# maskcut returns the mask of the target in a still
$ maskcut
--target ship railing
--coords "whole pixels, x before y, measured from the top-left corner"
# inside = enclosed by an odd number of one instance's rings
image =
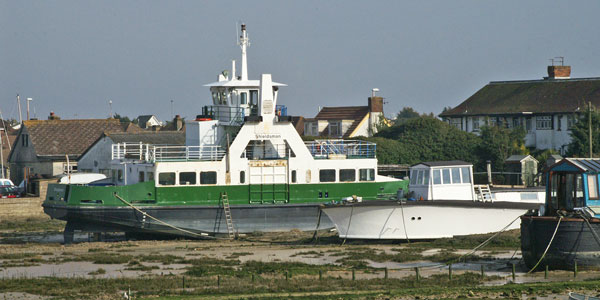
[[[322,159],[335,158],[347,158],[351,159],[356,158],[376,158],[376,144],[371,142],[356,140],[337,140],[318,140],[306,142],[304,143],[314,158]]]
[[[158,145],[138,143],[120,143],[112,145],[112,160],[122,160],[127,159],[151,162],[162,161],[220,161],[225,155],[226,151],[220,146],[193,146],[171,145]]]
[[[241,107],[217,106],[203,106],[203,114],[211,117],[215,120],[219,120],[219,121],[228,125],[234,126],[238,126],[242,125],[244,120],[245,114],[245,109]]]
[[[153,161],[163,162],[166,161],[220,161],[225,156],[226,152],[221,146],[158,146],[153,148]]]

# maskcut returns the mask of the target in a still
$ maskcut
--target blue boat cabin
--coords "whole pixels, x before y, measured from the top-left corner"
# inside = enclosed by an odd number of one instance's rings
[[[556,215],[558,210],[569,211],[581,210],[587,207],[592,210],[596,217],[600,217],[600,198],[598,189],[599,183],[600,163],[600,159],[578,158],[566,158],[550,166],[548,170],[545,215]]]

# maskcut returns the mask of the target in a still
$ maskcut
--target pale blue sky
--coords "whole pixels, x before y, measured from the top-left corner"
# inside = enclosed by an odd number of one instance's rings
[[[248,54],[250,79],[258,79],[261,73],[272,73],[274,80],[290,85],[280,90],[279,103],[287,105],[290,114],[314,117],[319,106],[365,105],[372,88],[377,87],[386,99],[385,114],[392,115],[407,105],[418,111],[440,113],[444,106],[456,106],[488,82],[497,80],[540,79],[545,76],[549,58],[562,55],[573,70],[572,77],[600,77],[600,1],[225,1],[0,1],[0,107],[5,117],[17,117],[15,96],[32,97],[37,117],[45,119],[51,109],[64,118],[101,118],[109,115],[108,99],[113,99],[113,111],[132,117],[143,114],[156,114],[163,120],[171,117],[170,100],[174,100],[175,113],[192,119],[209,101],[208,89],[202,85],[215,81],[222,70],[231,68],[231,59],[240,60],[240,50],[236,43],[236,22],[242,21],[247,24],[251,43]]]

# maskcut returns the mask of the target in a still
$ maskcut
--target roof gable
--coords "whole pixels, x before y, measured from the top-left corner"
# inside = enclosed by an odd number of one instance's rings
[[[100,137],[103,133],[108,131],[115,132],[124,132],[123,127],[118,119],[82,119],[80,120],[32,120],[23,122],[29,135],[29,139],[34,148],[38,156],[62,156],[66,155],[79,156]]]
[[[491,82],[482,88],[458,106],[441,114],[442,117],[472,115],[515,114],[520,114],[524,112],[539,113],[556,113],[577,112],[585,109],[586,103],[590,100],[594,106],[600,105],[600,78],[582,78],[578,79],[552,80],[511,81],[501,82]]]

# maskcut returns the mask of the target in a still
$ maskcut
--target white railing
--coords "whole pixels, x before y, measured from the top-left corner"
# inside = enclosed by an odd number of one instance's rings
[[[344,156],[347,158],[375,158],[376,154],[376,143],[357,140],[314,140],[316,141],[305,142],[305,144],[311,154],[316,158],[328,158],[335,155]]]
[[[120,143],[112,145],[112,152],[111,156],[112,160],[121,160],[128,159],[151,162],[170,161],[220,161],[225,155],[226,151],[219,146],[190,146],[168,145],[156,145],[137,143]]]

